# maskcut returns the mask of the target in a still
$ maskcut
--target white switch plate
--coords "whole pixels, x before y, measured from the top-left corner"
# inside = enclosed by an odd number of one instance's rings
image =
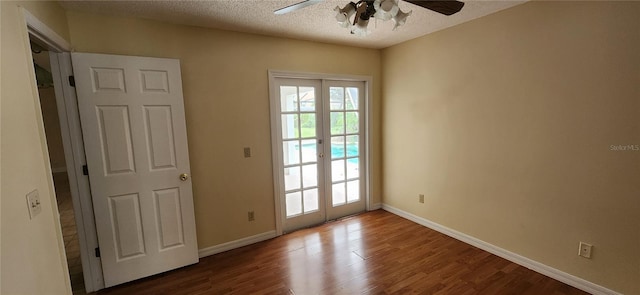
[[[26,195],[28,208],[29,209],[30,219],[34,219],[41,211],[42,210],[38,190],[36,189]]]
[[[587,258],[591,258],[592,246],[591,244],[583,243],[585,242],[580,242],[579,246],[579,250],[578,255]]]

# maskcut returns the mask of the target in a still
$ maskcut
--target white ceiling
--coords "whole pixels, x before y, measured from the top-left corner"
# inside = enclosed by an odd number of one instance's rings
[[[401,0],[399,4],[401,11],[413,11],[406,24],[392,32],[393,22],[371,19],[368,28],[370,33],[366,36],[360,37],[350,34],[348,29],[340,27],[335,20],[335,13],[333,9],[337,6],[342,7],[351,0],[326,0],[320,3],[297,11],[282,15],[274,15],[273,11],[302,0],[250,0],[164,1],[153,0],[141,1],[60,1],[64,9],[120,16],[135,17],[188,25],[259,34],[371,48],[384,48],[493,13],[526,2],[521,0],[517,1],[501,1],[467,0],[461,12],[450,16],[445,16]]]

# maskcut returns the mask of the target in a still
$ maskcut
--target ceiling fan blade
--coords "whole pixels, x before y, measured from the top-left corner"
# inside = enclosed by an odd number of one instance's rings
[[[308,0],[290,5],[283,8],[278,9],[274,11],[274,14],[279,15],[285,14],[291,12],[316,4],[323,1],[324,0]]]
[[[449,0],[451,1],[421,0],[405,0],[405,1],[422,7],[448,16],[456,13],[460,11],[464,5],[464,2]]]

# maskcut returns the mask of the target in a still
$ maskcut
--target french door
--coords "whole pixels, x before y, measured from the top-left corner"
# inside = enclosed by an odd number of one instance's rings
[[[365,197],[364,152],[365,141],[364,106],[365,99],[364,82],[300,79],[274,78],[272,99],[272,132],[274,140],[274,169],[277,200],[283,220],[283,231],[287,232],[364,211],[366,207]]]

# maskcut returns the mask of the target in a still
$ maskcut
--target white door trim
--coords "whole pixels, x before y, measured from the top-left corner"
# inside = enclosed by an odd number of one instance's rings
[[[60,121],[67,169],[80,248],[84,281],[87,292],[92,292],[104,288],[101,262],[100,258],[95,256],[95,250],[98,246],[97,235],[89,182],[88,176],[83,175],[83,167],[86,163],[85,152],[80,122],[75,89],[69,85],[65,78],[73,75],[70,54],[66,52],[64,53],[50,54],[52,62],[52,74],[54,78],[54,86]]]
[[[71,45],[63,38],[56,33],[44,23],[38,19],[27,10],[21,6],[22,13],[24,17],[28,31],[29,35],[37,40],[49,50],[56,52],[66,52],[71,51]]]
[[[82,167],[85,163],[84,148],[81,131],[75,91],[67,81],[67,77],[73,75],[69,53],[72,49],[70,44],[28,11],[22,7],[23,14],[29,37],[39,43],[50,51],[51,72],[54,84],[55,97],[57,105],[66,164],[70,185],[70,189],[79,241],[85,288],[88,293],[104,288],[100,258],[94,256],[94,250],[97,246],[97,235],[95,229],[95,223],[89,187],[88,177],[82,175]]]
[[[276,96],[275,79],[280,78],[309,79],[315,79],[320,80],[324,83],[325,80],[343,81],[357,81],[365,83],[365,124],[366,128],[365,133],[365,167],[366,171],[365,184],[365,202],[367,211],[372,209],[370,191],[371,193],[371,183],[370,179],[371,169],[371,148],[370,131],[372,126],[371,117],[373,113],[372,106],[372,99],[373,89],[372,82],[373,78],[369,76],[302,72],[272,70],[268,70],[270,110],[270,120],[271,126],[277,126],[277,119],[274,115],[279,106],[274,98]],[[282,211],[283,205],[281,201],[280,174],[277,164],[282,160],[278,151],[278,131],[271,127],[272,154],[273,159],[272,168],[273,173],[276,232],[278,236],[283,234],[283,225],[285,216]]]

